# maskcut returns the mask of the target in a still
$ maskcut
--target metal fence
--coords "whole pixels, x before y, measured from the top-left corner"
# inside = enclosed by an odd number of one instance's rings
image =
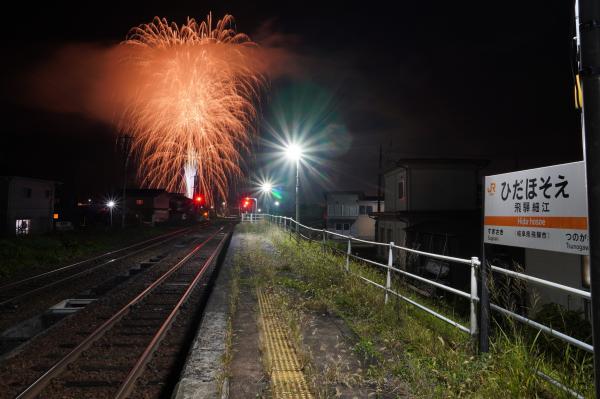
[[[300,237],[310,241],[319,242],[325,247],[330,237],[334,237],[337,243],[346,243],[346,251],[334,249],[345,254],[344,268],[347,272],[352,273],[362,280],[383,290],[386,304],[389,300],[390,295],[394,295],[419,309],[432,315],[469,334],[474,338],[479,334],[478,321],[486,324],[486,328],[480,332],[487,334],[489,329],[489,318],[478,318],[477,305],[480,300],[478,296],[478,286],[487,287],[487,281],[481,281],[481,275],[489,275],[493,272],[532,283],[560,290],[590,300],[591,296],[590,292],[571,287],[490,264],[482,265],[477,256],[466,259],[425,252],[396,245],[394,242],[387,243],[368,241],[322,229],[313,228],[297,222],[292,218],[274,215],[253,215],[242,217],[242,221],[249,221],[264,220]],[[392,288],[392,272],[446,291],[467,299],[470,303],[469,326],[465,326],[408,297],[401,294]],[[406,271],[394,266],[394,250],[403,251],[409,254],[413,254],[447,262],[462,264],[470,266],[470,292],[466,292]],[[486,303],[480,303],[480,307],[486,307],[503,315],[588,352],[593,353],[593,346],[587,343],[535,321],[527,317],[493,303],[489,303],[487,295],[483,298]],[[360,243],[387,248],[388,254],[388,263],[384,264],[352,254],[352,243]],[[385,286],[350,270],[350,263],[351,259],[375,266],[386,271]],[[579,393],[553,379],[537,369],[538,375],[576,398],[582,397]],[[482,267],[487,267],[486,273],[478,273]]]
[[[474,337],[477,333],[477,303],[479,299],[477,295],[477,269],[480,265],[478,258],[464,259],[420,251],[396,245],[394,242],[384,243],[365,240],[329,231],[325,229],[317,229],[298,223],[294,219],[282,216],[264,215],[267,221],[278,226],[307,240],[319,242],[325,247],[331,237],[346,244],[344,269],[367,283],[384,290],[384,302],[388,303],[391,295],[395,296],[423,311],[424,311]],[[393,289],[392,284],[392,277],[393,273],[427,284],[465,298],[470,302],[469,325],[465,326],[457,321],[443,315],[421,303],[404,295]],[[462,264],[470,266],[470,292],[466,292],[403,270],[394,266],[394,250],[413,254],[447,262]],[[367,244],[386,248],[388,255],[388,260],[386,264],[352,254],[353,243]],[[351,270],[350,265],[351,259],[377,267],[385,271],[385,284],[381,284]]]
[[[264,220],[265,216],[264,214],[250,213],[241,213],[241,222],[256,222]]]

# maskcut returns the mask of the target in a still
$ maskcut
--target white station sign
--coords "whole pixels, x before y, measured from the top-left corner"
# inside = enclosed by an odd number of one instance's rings
[[[585,162],[576,162],[485,177],[484,206],[484,242],[494,244],[538,249],[585,255],[589,255],[589,242]]]

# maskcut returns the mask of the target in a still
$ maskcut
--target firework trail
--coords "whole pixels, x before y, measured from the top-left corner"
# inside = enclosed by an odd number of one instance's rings
[[[157,17],[151,22],[132,29],[120,47],[119,69],[127,71],[128,76],[123,89],[115,88],[121,106],[117,115],[117,125],[120,130],[133,135],[133,151],[139,159],[139,175],[144,185],[165,188],[170,191],[186,192],[188,196],[192,196],[193,175],[198,174],[198,187],[210,200],[214,194],[226,198],[230,179],[241,174],[241,164],[252,139],[257,113],[255,105],[265,82],[255,44],[248,36],[235,31],[233,16],[227,15],[213,27],[211,14],[206,20],[199,23],[192,19],[180,26]]]

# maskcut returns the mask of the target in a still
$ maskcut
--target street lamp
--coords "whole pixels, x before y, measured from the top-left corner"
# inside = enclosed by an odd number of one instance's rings
[[[300,161],[302,157],[302,150],[297,144],[291,143],[285,148],[285,153],[288,159],[295,161],[296,167],[296,178],[295,201],[295,210],[296,226],[296,230],[298,230],[298,223],[300,223],[299,206],[299,189],[300,185],[299,174]]]
[[[110,214],[110,225],[112,228],[113,224],[113,209],[115,206],[116,205],[114,200],[109,200],[106,205],[108,206]]]
[[[273,188],[273,184],[269,181],[265,181],[260,185],[260,189],[262,193],[266,196],[267,208],[267,214],[271,213],[270,212],[270,206],[271,196]]]

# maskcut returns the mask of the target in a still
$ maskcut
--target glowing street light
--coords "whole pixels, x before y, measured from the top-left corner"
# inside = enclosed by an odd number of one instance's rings
[[[275,201],[274,204],[274,205],[278,207],[280,204],[280,202],[279,201]]]
[[[260,187],[260,188],[262,192],[268,194],[272,192],[273,186],[271,182],[265,181],[267,182],[262,183]]]
[[[113,224],[113,208],[114,208],[116,204],[114,200],[109,200],[106,204],[109,209],[110,215],[110,225],[112,228]]]
[[[298,232],[298,223],[300,223],[299,206],[299,190],[300,184],[299,175],[300,159],[301,161],[303,151],[302,151],[301,147],[294,143],[291,143],[286,146],[285,153],[287,158],[295,162],[296,166],[296,179],[295,202],[295,209],[296,229]]]

